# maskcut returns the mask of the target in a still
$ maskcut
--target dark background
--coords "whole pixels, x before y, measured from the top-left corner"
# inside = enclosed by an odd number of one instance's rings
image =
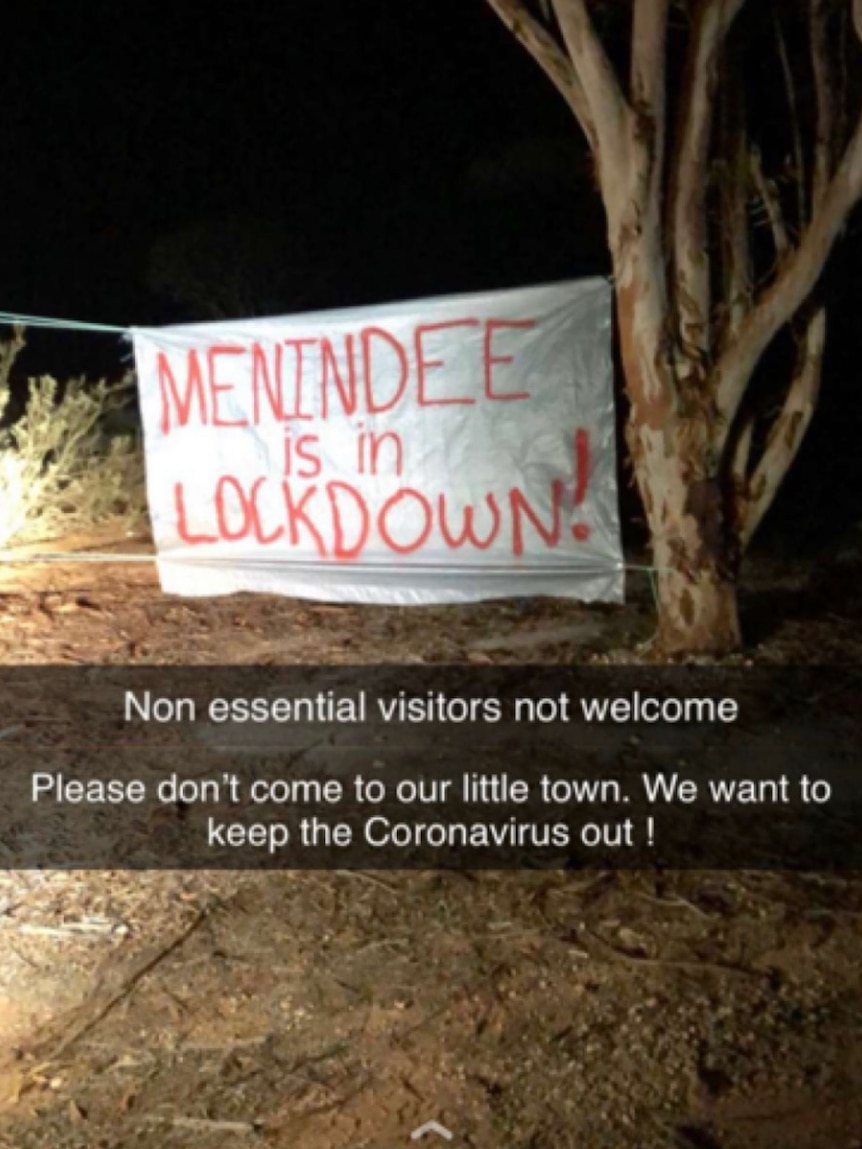
[[[8,57],[3,80],[2,308],[121,324],[171,321],[190,313],[148,289],[148,266],[155,243],[184,229],[265,221],[282,258],[277,301],[286,306],[340,305],[533,281],[606,268],[600,210],[593,195],[580,137],[558,97],[481,0],[419,0],[404,6],[385,0],[316,0],[308,4],[95,3],[20,4],[4,36]]]
[[[30,0],[4,12],[0,202],[0,309],[121,325],[215,318],[211,305],[260,313],[340,306],[539,282],[609,270],[602,214],[579,129],[552,87],[482,0],[313,0],[303,3],[34,2]],[[833,326],[823,407],[781,508],[794,539],[856,517],[862,413],[856,367],[860,348],[855,312],[860,242],[852,236],[832,268]],[[115,374],[128,350],[111,335],[74,336],[32,332],[19,373]],[[203,268],[213,299],[180,290],[164,271],[164,252]]]

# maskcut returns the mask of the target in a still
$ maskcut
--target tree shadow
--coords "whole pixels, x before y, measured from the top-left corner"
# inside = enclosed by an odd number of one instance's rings
[[[832,621],[836,624],[857,627],[862,620],[862,532],[857,531],[855,543],[831,554],[812,558],[808,564],[809,575],[805,582],[794,587],[783,585],[756,587],[746,591],[744,585],[740,597],[741,622],[747,645],[756,646],[774,637],[789,622],[799,623]]]

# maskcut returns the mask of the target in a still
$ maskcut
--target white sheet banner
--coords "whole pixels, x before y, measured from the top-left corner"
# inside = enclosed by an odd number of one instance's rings
[[[145,436],[148,496],[163,589],[181,595],[213,595],[248,590],[335,601],[406,604],[468,601],[511,595],[549,595],[618,601],[624,592],[616,484],[610,287],[597,279],[533,288],[279,318],[133,330]]]

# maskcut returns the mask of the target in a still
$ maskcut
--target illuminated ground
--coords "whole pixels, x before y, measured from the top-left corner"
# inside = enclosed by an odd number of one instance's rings
[[[300,874],[240,875],[6,873],[0,875],[0,1047],[8,1052],[0,1079],[0,1145],[160,1149],[242,1145],[331,1149],[408,1145],[410,1129],[432,1117],[452,1127],[462,1145],[546,1149],[843,1149],[862,1145],[862,989],[859,971],[862,887],[848,879],[757,874]],[[0,658],[13,662],[294,662],[631,660],[650,632],[649,586],[636,586],[634,605],[620,610],[541,602],[426,611],[326,607],[253,597],[208,602],[163,598],[148,566],[0,569]],[[843,566],[809,577],[763,564],[752,573],[748,602],[755,641],[744,657],[760,661],[858,660],[858,579]]]

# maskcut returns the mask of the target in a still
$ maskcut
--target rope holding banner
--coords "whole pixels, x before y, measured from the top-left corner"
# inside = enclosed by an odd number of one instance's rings
[[[0,311],[0,325],[21,325],[39,328],[117,334],[128,337],[131,328],[81,321],[29,315],[21,313]]]
[[[172,562],[216,564],[220,562],[231,563],[236,561],[233,557],[213,558],[184,556],[160,555],[154,552],[148,552],[144,554],[91,552],[48,552],[26,555],[16,555],[12,552],[0,552],[0,565],[35,565],[51,563],[62,564],[86,563],[105,564]],[[648,575],[656,606],[658,601],[656,574],[669,573],[669,569],[639,564],[622,564],[621,569],[628,572],[642,572]],[[245,562],[260,565],[292,565],[284,559],[262,560],[245,560]],[[620,564],[610,562],[606,567],[595,565],[597,570],[620,569]],[[296,565],[319,567],[320,563],[301,563]]]

